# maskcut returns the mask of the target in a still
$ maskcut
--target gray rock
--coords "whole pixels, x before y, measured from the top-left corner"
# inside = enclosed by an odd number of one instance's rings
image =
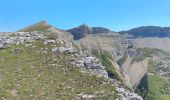
[[[108,74],[104,67],[105,66],[102,66],[99,62],[97,58],[89,56],[90,57],[80,57],[70,60],[70,63],[84,71],[97,75],[101,77],[108,78]]]
[[[82,93],[78,94],[77,100],[95,100],[95,96],[88,94],[87,94]]]
[[[119,100],[143,100],[143,98],[137,94],[128,90],[126,90],[123,86],[119,85],[115,85],[116,89],[117,92],[119,96]]]

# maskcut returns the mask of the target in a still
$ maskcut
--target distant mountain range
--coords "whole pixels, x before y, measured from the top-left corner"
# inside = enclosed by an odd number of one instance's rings
[[[158,37],[162,38],[163,37],[170,37],[170,27],[166,27],[152,26],[144,26],[136,28],[135,28],[125,31],[116,32],[119,33],[121,35],[127,34],[128,35],[135,37]],[[69,32],[73,35],[75,40],[76,40],[80,39],[84,37],[88,34],[92,34],[105,33],[114,32],[106,28],[102,27],[90,27],[84,24],[81,25],[75,28],[68,30],[68,32]]]
[[[152,26],[144,26],[140,27],[132,29],[125,31],[118,32],[121,34],[125,34],[126,33],[134,36],[135,37],[170,37],[170,27],[166,27]]]

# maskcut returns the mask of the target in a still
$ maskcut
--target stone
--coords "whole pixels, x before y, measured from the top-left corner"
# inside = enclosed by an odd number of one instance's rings
[[[74,48],[70,48],[60,47],[56,47],[58,48],[54,48],[53,47],[52,52],[58,53],[62,53],[66,52],[71,53],[76,53],[78,51]]]
[[[87,94],[82,93],[78,94],[77,100],[95,100],[95,96],[88,94]]]

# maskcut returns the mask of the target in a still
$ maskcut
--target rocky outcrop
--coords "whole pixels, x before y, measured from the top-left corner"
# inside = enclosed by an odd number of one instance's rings
[[[72,58],[71,60],[71,64],[78,67],[79,68],[83,71],[89,72],[99,76],[101,77],[108,78],[108,74],[106,70],[105,71],[105,67],[100,64],[98,59],[95,57],[87,56],[81,56],[83,57],[79,57],[79,59],[77,58]]]
[[[120,85],[116,85],[116,90],[118,93],[118,100],[143,100],[143,98],[137,94],[131,91],[127,90],[122,86]]]
[[[35,40],[43,40],[45,37],[43,35],[36,32],[13,32],[15,33],[12,32],[10,33],[1,33],[0,36],[0,48],[5,48],[13,44],[17,44],[15,45],[26,43],[30,43],[34,41]]]

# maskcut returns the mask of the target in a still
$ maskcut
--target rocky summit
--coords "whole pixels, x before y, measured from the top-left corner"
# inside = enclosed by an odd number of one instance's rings
[[[59,29],[49,24],[45,21],[42,21],[35,24],[31,25],[16,32],[10,32],[0,33],[0,92],[0,99],[5,100],[28,100],[32,99],[45,100],[118,100],[170,100],[170,94],[170,54],[169,49],[165,46],[169,44],[169,35],[162,36],[160,33],[165,34],[168,32],[167,28],[153,27],[146,27],[129,31],[115,32],[103,27],[90,27],[84,24],[69,30],[65,30]],[[142,33],[154,33],[153,37],[148,37]],[[141,36],[137,37],[139,33]],[[156,39],[155,36],[159,36]],[[150,43],[144,43],[148,41]]]
[[[85,24],[83,24],[78,27],[68,30],[68,32],[69,32],[73,35],[75,40],[77,40],[84,37],[89,34],[92,34],[92,29],[88,26]]]

